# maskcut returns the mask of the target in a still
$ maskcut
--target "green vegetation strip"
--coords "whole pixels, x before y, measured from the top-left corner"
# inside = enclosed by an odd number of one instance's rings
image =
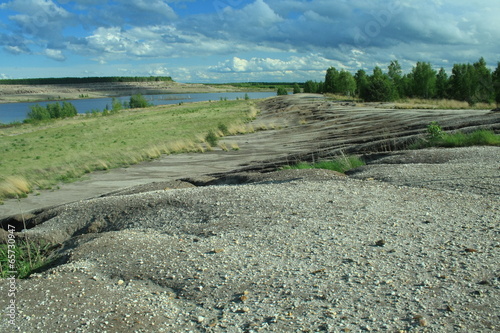
[[[454,133],[446,133],[437,122],[433,122],[427,126],[427,137],[418,141],[409,147],[412,149],[418,149],[432,147],[446,147],[450,148],[455,147],[482,146],[500,146],[500,135],[496,134],[490,130],[479,130],[469,133],[458,132]]]
[[[98,114],[27,124],[0,129],[0,198],[19,197],[35,189],[49,189],[61,182],[73,181],[92,171],[128,166],[146,160],[156,158],[163,154],[186,152],[202,152],[210,148],[204,138],[210,131],[219,132],[218,128],[225,128],[242,124],[255,117],[257,111],[252,101],[230,101],[195,103],[172,106],[160,106],[137,110],[127,110],[106,116]]]
[[[50,254],[53,253],[53,247],[47,243],[39,243],[32,241],[20,240],[15,242],[15,244],[0,244],[0,278],[5,278],[15,276],[16,278],[23,279],[29,277],[30,274],[52,263],[50,258]]]
[[[342,156],[330,161],[323,161],[310,164],[306,162],[302,162],[295,165],[282,167],[282,169],[323,169],[335,171],[342,173],[355,168],[366,164],[359,158],[355,156]]]

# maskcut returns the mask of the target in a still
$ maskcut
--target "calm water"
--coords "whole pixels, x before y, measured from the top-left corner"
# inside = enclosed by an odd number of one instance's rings
[[[184,94],[144,95],[148,102],[155,105],[177,104],[181,102],[186,102],[217,101],[221,98],[226,98],[229,100],[234,100],[238,98],[243,99],[246,93],[236,92],[238,93],[206,93]],[[54,103],[57,101],[46,101],[48,102],[24,103],[14,103],[0,104],[0,122],[5,124],[17,121],[22,121],[26,118],[31,106],[37,104],[44,106],[50,103]],[[111,110],[112,98],[101,98],[97,99],[67,100],[75,106],[79,113],[86,113],[96,109],[101,111],[107,107]],[[249,92],[248,95],[251,99],[257,99],[275,96],[276,92]],[[130,101],[130,96],[124,96],[116,98],[122,102]]]

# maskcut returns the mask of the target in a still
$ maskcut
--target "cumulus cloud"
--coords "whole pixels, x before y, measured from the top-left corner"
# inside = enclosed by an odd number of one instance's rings
[[[500,3],[496,0],[483,0],[480,4],[466,0],[415,1],[395,0],[215,0],[211,2],[188,0],[119,0],[109,1],[87,0],[12,0],[0,5],[0,10],[7,12],[8,24],[0,25],[0,44],[5,52],[12,54],[42,54],[59,62],[76,54],[104,63],[118,60],[187,58],[218,56],[224,58],[208,69],[210,75],[221,77],[254,71],[263,75],[286,75],[318,70],[318,66],[332,65],[350,70],[361,68],[370,69],[379,64],[386,64],[395,59],[408,66],[417,61],[435,61],[438,66],[447,63],[474,61],[481,56],[496,62],[500,51],[497,41],[500,30],[500,22],[496,17],[500,11]],[[174,11],[188,2],[205,6],[204,14],[189,14]],[[194,79],[204,77],[202,68],[194,68],[187,76]]]

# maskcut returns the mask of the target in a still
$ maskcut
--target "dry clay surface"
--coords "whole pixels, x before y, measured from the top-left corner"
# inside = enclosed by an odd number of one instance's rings
[[[369,165],[343,175],[325,170],[286,170],[264,173],[242,171],[146,185],[116,191],[108,195],[41,210],[29,216],[30,229],[24,235],[60,243],[57,266],[16,283],[16,317],[12,326],[4,316],[0,324],[1,332],[341,332],[375,331],[384,332],[496,332],[500,327],[500,255],[500,156],[498,147],[476,147],[450,150],[434,149],[366,155]],[[10,284],[4,279],[0,284],[0,308],[5,309],[12,298],[7,297]],[[333,140],[330,148],[325,145],[308,151],[330,153],[336,149]],[[266,170],[271,162],[246,166],[255,170]],[[268,159],[277,165],[283,157],[276,155]],[[290,140],[290,146],[304,144],[304,140]],[[309,126],[319,129],[319,125],[309,119]],[[308,156],[306,148],[296,153]],[[323,131],[326,137],[335,133]],[[364,140],[359,135],[351,140]]]

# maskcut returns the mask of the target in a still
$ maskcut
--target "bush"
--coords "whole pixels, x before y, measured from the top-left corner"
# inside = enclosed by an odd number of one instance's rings
[[[282,87],[279,87],[277,91],[277,94],[278,96],[283,95],[288,95],[288,90],[287,92],[286,88]]]
[[[144,97],[140,94],[136,94],[136,95],[131,96],[129,104],[130,106],[130,108],[147,108],[145,107],[151,106],[150,105]]]
[[[218,143],[219,138],[218,137],[215,133],[214,131],[210,130],[207,135],[206,134],[205,141],[211,146],[216,146]]]

